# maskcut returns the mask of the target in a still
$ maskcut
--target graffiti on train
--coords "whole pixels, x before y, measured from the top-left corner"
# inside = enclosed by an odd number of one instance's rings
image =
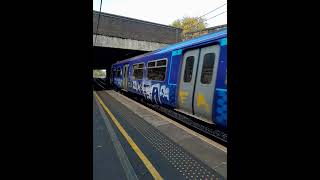
[[[136,81],[132,81],[132,88],[136,91],[144,96],[146,100],[147,99],[150,100],[158,104],[162,104],[163,101],[168,101],[169,103],[169,97],[170,89],[166,85],[162,85],[159,83],[152,84],[151,81],[142,81],[140,82]]]
[[[132,88],[136,91],[140,93],[144,92],[143,91],[142,84],[137,81],[132,81]]]
[[[114,78],[114,82],[118,87],[122,87],[122,79],[120,78]]]

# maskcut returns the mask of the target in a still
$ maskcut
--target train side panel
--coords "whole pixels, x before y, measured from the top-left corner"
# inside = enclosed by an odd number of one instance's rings
[[[122,89],[124,87],[122,86],[123,80],[123,64],[115,64],[111,67],[115,69],[115,72],[112,73],[114,73],[113,78],[113,86],[118,89]]]
[[[220,40],[220,48],[221,46],[220,53],[220,60],[217,75],[217,79],[215,91],[213,115],[213,119],[214,119],[216,124],[224,128],[227,128],[227,38],[225,38]]]
[[[217,65],[213,66],[217,68],[215,80],[215,84],[210,92],[206,91],[207,94],[212,92],[213,96],[208,99],[202,99],[212,105],[209,109],[212,113],[207,117],[214,123],[223,128],[227,128],[227,83],[226,79],[227,67],[227,39],[226,34],[224,35],[219,34],[219,38],[198,43],[196,42],[192,43],[188,42],[188,46],[178,49],[174,49],[170,51],[160,51],[144,56],[138,57],[132,60],[120,62],[113,65],[112,67],[115,71],[112,83],[116,88],[123,89],[123,71],[124,65],[128,64],[128,91],[134,93],[143,97],[147,100],[155,104],[163,105],[170,108],[175,109],[179,108],[179,86],[183,74],[182,70],[183,58],[183,54],[193,49],[204,49],[204,48],[218,43],[220,49],[219,56],[219,60]],[[148,67],[148,63],[159,60],[166,60],[166,64],[165,77],[163,81],[155,80],[150,80],[148,77],[148,70],[153,67]],[[199,103],[199,92],[204,91],[198,89],[191,98],[195,98],[194,103],[192,103],[193,109],[191,113],[195,115],[197,109],[202,108],[201,103]],[[143,64],[143,76],[139,79],[135,79],[133,75],[134,71],[133,66],[138,64]],[[199,77],[193,88],[199,87],[197,85]],[[197,69],[193,71],[198,71],[198,67]],[[153,63],[157,65],[157,62]]]
[[[161,105],[167,105],[168,107],[175,108],[176,106],[176,91],[178,75],[179,71],[180,59],[178,55],[172,54],[172,52],[168,52],[168,53],[149,56],[150,57],[144,57],[138,60],[131,61],[129,67],[129,76],[128,87],[129,85],[128,91],[143,96],[147,100],[153,103]],[[166,61],[166,68],[165,77],[164,81],[152,80],[148,79],[148,62],[158,60],[163,60],[164,58]],[[142,80],[134,80],[133,75],[133,64],[144,63],[143,76]]]

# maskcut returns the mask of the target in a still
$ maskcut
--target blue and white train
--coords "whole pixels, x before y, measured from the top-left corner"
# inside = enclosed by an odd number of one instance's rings
[[[117,88],[134,93],[135,95],[144,97],[147,101],[178,111],[210,124],[214,124],[227,130],[227,29],[213,33],[204,35],[200,37],[174,44],[152,52],[118,62],[112,65],[111,72],[111,84]]]

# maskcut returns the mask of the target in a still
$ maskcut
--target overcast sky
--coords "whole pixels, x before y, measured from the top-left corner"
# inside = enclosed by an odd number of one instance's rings
[[[104,12],[124,16],[134,18],[157,23],[162,24],[168,25],[172,23],[175,19],[181,18],[185,16],[195,16],[199,17],[205,14],[226,3],[228,0],[102,0],[102,6],[101,11]],[[227,24],[227,12],[218,16],[207,21],[209,27],[215,26],[223,24]],[[207,19],[223,12],[227,10],[227,4],[217,10],[203,17]],[[99,12],[100,4],[100,0],[93,0],[93,9]]]

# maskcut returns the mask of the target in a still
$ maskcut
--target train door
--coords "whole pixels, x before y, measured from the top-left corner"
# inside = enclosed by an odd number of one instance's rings
[[[196,50],[187,51],[183,56],[181,75],[179,86],[178,99],[178,109],[184,111],[189,112],[187,113],[193,114],[193,106],[192,108],[193,102],[193,95],[195,84],[197,64],[198,63],[199,49],[194,49]]]
[[[212,123],[212,108],[214,96],[214,92],[216,80],[220,51],[220,45],[214,45],[202,48],[201,47],[200,53],[198,69],[194,95],[194,105],[193,103],[194,111],[194,115],[200,117],[206,121]]]
[[[184,53],[181,72],[181,76],[179,84],[178,101],[178,110],[181,110],[195,116],[200,117],[200,119],[209,123],[212,123],[212,107],[214,95],[215,82],[216,78],[217,68],[220,48],[217,44],[199,49],[191,50]]]
[[[128,88],[128,75],[129,71],[128,70],[129,64],[125,64],[124,66],[123,75],[123,87],[126,91]]]

